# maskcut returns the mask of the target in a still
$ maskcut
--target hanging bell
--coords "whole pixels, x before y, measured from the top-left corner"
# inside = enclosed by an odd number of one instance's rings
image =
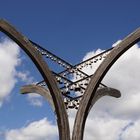
[[[67,98],[64,98],[64,101],[65,105],[68,105],[68,101]]]
[[[66,86],[65,93],[66,94],[70,94],[69,88],[67,87]]]
[[[88,79],[86,79],[84,85],[87,86],[89,82]]]
[[[75,108],[77,111],[79,107],[77,106]]]
[[[42,55],[46,55],[46,52],[42,51],[41,54]]]
[[[49,58],[49,56],[50,55],[46,54],[46,58]]]
[[[81,89],[78,84],[76,84],[75,91],[80,91]]]
[[[57,79],[57,81],[59,84],[63,84],[62,80],[59,76]]]
[[[97,57],[94,61],[95,64],[98,60]]]
[[[101,55],[100,54],[99,60],[102,60],[103,56]]]
[[[70,88],[70,90],[74,90],[75,89],[74,85],[72,85],[68,88]]]
[[[65,93],[66,94],[70,94],[69,88],[66,88]]]
[[[68,105],[68,108],[72,109],[75,108],[75,105],[72,100]]]

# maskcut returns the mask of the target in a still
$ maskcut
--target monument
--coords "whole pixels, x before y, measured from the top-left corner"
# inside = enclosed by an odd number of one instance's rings
[[[83,137],[85,125],[88,115],[92,107],[98,99],[104,96],[112,96],[118,98],[121,96],[120,91],[114,88],[109,87],[102,83],[102,80],[108,71],[111,67],[118,59],[124,53],[131,47],[140,40],[140,28],[133,32],[125,38],[117,45],[113,48],[107,50],[78,64],[74,65],[71,64],[42,47],[21,34],[20,32],[6,21],[2,19],[0,21],[0,31],[4,33],[20,46],[20,48],[24,50],[25,53],[29,56],[32,61],[36,66],[38,70],[41,74],[43,79],[40,83],[34,84],[21,87],[21,93],[24,94],[35,92],[41,95],[46,98],[51,105],[56,115],[59,133],[59,140],[83,140]],[[77,112],[73,129],[72,138],[70,137],[70,133],[67,110],[69,109],[76,109]],[[92,63],[96,63],[97,61],[101,61],[100,65],[95,72],[91,75],[89,75],[82,70],[85,67],[91,67]],[[45,59],[47,59],[54,63],[63,68],[62,72],[55,72],[55,70],[50,70],[47,63],[46,63]]]

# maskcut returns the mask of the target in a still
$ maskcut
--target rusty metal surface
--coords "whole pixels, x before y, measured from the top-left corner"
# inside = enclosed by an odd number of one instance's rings
[[[86,120],[91,108],[92,108],[94,100],[95,100],[96,96],[96,91],[99,84],[102,80],[106,74],[113,64],[117,61],[120,56],[124,53],[131,47],[140,40],[140,30],[138,27],[138,29],[129,35],[120,43],[109,53],[107,57],[101,64],[96,71],[92,77],[90,82],[86,90],[82,100],[81,101],[77,114],[74,126],[73,135],[73,136],[72,140],[83,140],[83,136],[85,125]]]
[[[69,128],[68,119],[66,111],[62,97],[60,93],[60,90],[57,85],[56,81],[53,76],[44,60],[43,60],[41,55],[37,52],[28,39],[15,29],[14,27],[10,25],[7,21],[0,19],[0,31],[4,33],[19,45],[31,59],[36,66],[47,84],[51,94],[54,103],[55,109],[56,107],[57,120],[59,131],[59,136],[61,140],[70,140],[70,135]]]

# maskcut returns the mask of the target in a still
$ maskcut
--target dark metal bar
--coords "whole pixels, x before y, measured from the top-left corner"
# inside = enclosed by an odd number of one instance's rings
[[[104,54],[105,53],[106,53],[112,50],[113,48],[113,47],[99,54],[88,59],[77,64],[72,67],[73,68],[75,69],[76,67],[89,61],[96,58],[97,57],[98,57]],[[60,74],[62,74],[69,70],[69,68],[59,73]]]
[[[71,68],[69,69],[73,68],[73,66],[73,65],[67,62],[61,58],[57,56],[49,51],[45,49],[38,44],[30,40],[31,43],[44,51],[45,51],[49,54],[56,58],[58,59],[56,60],[60,60],[63,64],[64,63],[68,66],[70,67],[67,69]],[[83,72],[78,69],[76,69],[74,68],[76,70],[83,74],[83,75],[87,76],[89,75]]]

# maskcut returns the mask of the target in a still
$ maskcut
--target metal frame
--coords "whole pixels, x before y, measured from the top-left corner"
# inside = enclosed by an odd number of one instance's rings
[[[72,140],[83,140],[83,136],[84,132],[85,124],[87,117],[92,107],[97,100],[103,96],[107,95],[115,97],[120,97],[120,93],[118,90],[106,87],[102,89],[97,90],[98,87],[104,77],[113,64],[117,61],[120,56],[124,53],[131,47],[140,40],[140,29],[138,29],[128,36],[119,44],[114,48],[111,51],[104,60],[91,78],[91,80],[83,96],[79,106],[74,125],[72,137]],[[68,118],[64,103],[62,97],[60,93],[60,89],[58,88],[56,80],[49,69],[47,64],[46,63],[43,59],[40,53],[38,53],[36,49],[35,49],[30,41],[24,36],[20,33],[12,26],[6,21],[1,19],[0,22],[0,31],[4,33],[8,36],[20,46],[31,59],[38,69],[48,86],[52,99],[57,117],[57,120],[59,132],[59,139],[62,140],[70,140],[70,132],[69,127]],[[43,96],[48,94],[47,90],[46,90],[42,93],[43,88],[39,88],[39,90],[36,86],[31,88],[32,90],[36,91]]]

